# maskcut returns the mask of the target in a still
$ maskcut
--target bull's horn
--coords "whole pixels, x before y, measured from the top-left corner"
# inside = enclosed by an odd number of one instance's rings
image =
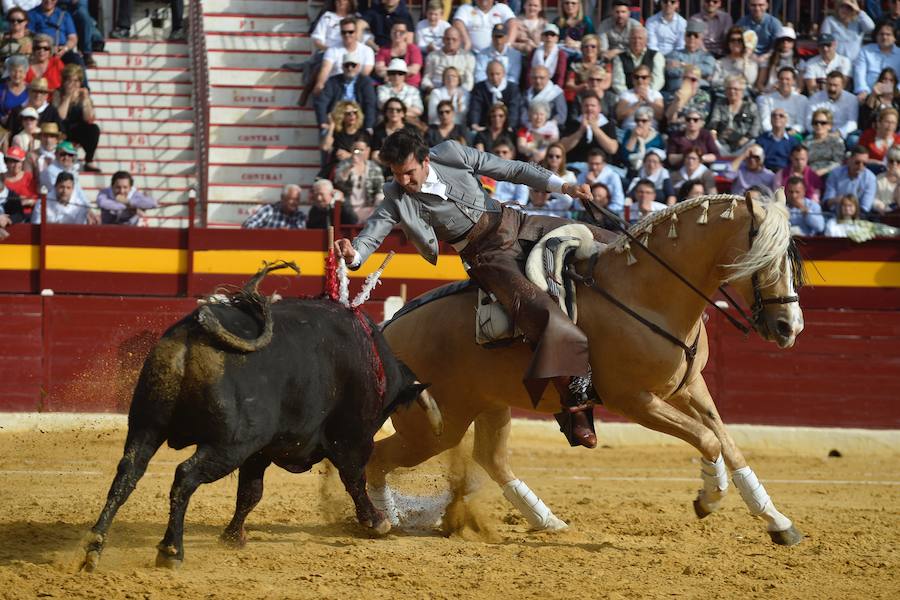
[[[426,416],[433,432],[436,437],[442,435],[443,429],[443,420],[442,415],[438,406],[432,395],[426,389],[422,389],[417,398],[417,402],[421,408],[425,411]]]

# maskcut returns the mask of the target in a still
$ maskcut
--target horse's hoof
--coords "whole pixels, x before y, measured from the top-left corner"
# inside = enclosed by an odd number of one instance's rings
[[[155,564],[157,568],[164,568],[172,570],[177,570],[182,566],[183,560],[167,554],[161,551],[159,551],[157,555]]]
[[[786,546],[792,546],[802,541],[804,536],[793,524],[788,529],[781,531],[769,531],[770,538],[775,544]]]
[[[558,532],[568,530],[568,524],[554,515],[551,514],[541,526],[532,530],[535,532]]]
[[[380,537],[386,535],[390,531],[392,527],[390,522],[387,518],[383,518],[383,519],[371,527],[370,530],[372,534]]]
[[[703,519],[713,513],[705,508],[704,508],[698,497],[698,499],[693,500],[693,505],[696,516],[700,519]]]
[[[94,572],[97,568],[99,564],[100,556],[100,552],[97,550],[92,550],[87,552],[84,561],[80,568],[86,572]]]
[[[243,531],[236,533],[225,531],[220,536],[220,542],[227,547],[234,549],[241,549],[245,547],[247,542],[247,537],[245,532]]]

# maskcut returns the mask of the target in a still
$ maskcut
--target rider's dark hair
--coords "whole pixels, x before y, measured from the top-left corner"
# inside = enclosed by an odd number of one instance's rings
[[[387,165],[401,165],[412,155],[417,162],[421,163],[428,156],[429,148],[422,138],[417,132],[402,129],[390,135],[385,141],[380,154],[380,158],[383,163]]]
[[[72,181],[74,184],[74,177],[70,172],[63,171],[58,174],[54,185],[57,186],[64,182],[68,181]]]
[[[786,186],[790,186],[800,184],[802,184],[805,189],[806,185],[803,178],[795,175],[790,177],[786,182]]]
[[[115,182],[121,179],[126,179],[129,181],[129,185],[134,186],[134,180],[132,176],[129,172],[125,171],[118,171],[113,174],[111,181],[111,186],[115,185]]]

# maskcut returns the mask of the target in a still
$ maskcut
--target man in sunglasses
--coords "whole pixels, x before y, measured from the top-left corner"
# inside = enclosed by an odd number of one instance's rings
[[[702,0],[702,10],[692,15],[689,21],[695,21],[703,23],[705,27],[702,40],[705,48],[714,56],[718,58],[724,55],[726,51],[724,40],[726,34],[733,24],[732,16],[725,11],[721,10],[722,0]]]
[[[706,88],[716,66],[716,59],[703,46],[703,36],[706,26],[703,21],[691,20],[687,24],[684,36],[684,47],[667,55],[666,66],[666,90],[667,94],[673,94],[681,88],[684,70],[686,66],[691,65],[696,66],[700,71],[701,77],[700,86]]]
[[[29,20],[31,31],[36,34],[45,34],[53,38],[56,49],[55,53],[67,63],[74,63],[85,66],[85,61],[77,54],[78,36],[73,19],[69,13],[57,6],[57,0],[41,0],[40,5],[29,11]]]
[[[361,73],[360,55],[354,52],[344,54],[342,66],[342,73],[329,77],[322,91],[314,100],[314,107],[318,125],[324,130],[328,130],[328,116],[340,100],[353,100],[362,108],[364,115],[363,127],[371,131],[374,127],[377,112],[375,86],[374,81],[369,77]]]
[[[644,65],[651,69],[651,78],[650,87],[657,91],[663,90],[665,82],[665,59],[663,54],[648,48],[648,34],[642,25],[638,24],[632,28],[627,50],[616,57],[613,61],[613,80],[612,87],[619,95],[634,87],[633,75],[638,66]]]
[[[319,95],[330,77],[342,74],[345,55],[352,53],[357,57],[361,74],[370,77],[375,64],[375,53],[371,48],[359,42],[358,26],[356,17],[346,17],[340,21],[342,45],[330,48],[325,52],[315,85],[312,91],[313,95]]]
[[[498,24],[493,28],[491,46],[478,52],[475,58],[475,67],[474,82],[484,81],[487,77],[487,65],[494,60],[504,64],[507,79],[514,84],[519,82],[522,70],[522,54],[511,46],[509,42],[509,29],[507,24]]]
[[[648,47],[667,56],[674,50],[678,50],[684,47],[684,36],[687,24],[687,20],[677,12],[680,5],[680,0],[661,0],[661,10],[647,19],[645,26],[648,34]]]
[[[832,71],[827,76],[824,90],[819,91],[810,96],[806,120],[807,129],[814,131],[813,127],[817,125],[813,120],[816,111],[820,109],[828,109],[833,116],[833,126],[840,134],[842,138],[846,140],[850,134],[858,130],[859,102],[855,95],[845,90],[845,76],[839,71]],[[832,122],[825,122],[825,126],[832,127]],[[820,115],[817,119],[821,120],[825,118]]]

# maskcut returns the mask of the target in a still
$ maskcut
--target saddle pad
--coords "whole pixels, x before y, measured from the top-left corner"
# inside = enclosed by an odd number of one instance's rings
[[[399,310],[395,314],[390,320],[382,322],[378,327],[382,330],[401,317],[426,304],[445,297],[461,293],[473,287],[477,287],[474,281],[467,279],[443,285],[430,291],[409,301]]]

